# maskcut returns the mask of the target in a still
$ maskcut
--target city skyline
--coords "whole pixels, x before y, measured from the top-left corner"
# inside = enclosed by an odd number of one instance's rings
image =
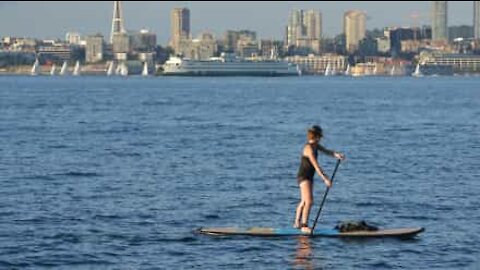
[[[125,29],[130,30],[139,30],[145,27],[158,35],[158,44],[167,45],[171,35],[170,30],[170,11],[176,7],[186,7],[190,9],[191,15],[191,33],[194,38],[203,31],[210,31],[215,34],[217,38],[221,38],[226,30],[250,29],[258,32],[260,38],[283,40],[289,14],[292,9],[315,9],[322,13],[323,32],[325,37],[332,37],[343,32],[343,13],[351,9],[360,9],[367,13],[367,29],[380,28],[388,26],[406,26],[431,24],[430,11],[432,1],[414,2],[404,2],[396,1],[385,3],[381,3],[369,1],[361,2],[241,2],[218,3],[214,2],[192,2],[178,1],[176,2],[124,2],[123,7]],[[113,1],[106,1],[93,3],[87,2],[22,2],[8,1],[0,3],[0,33],[4,36],[21,36],[39,38],[64,38],[67,32],[79,32],[84,36],[94,34],[98,32],[107,37],[111,30],[112,11]],[[473,25],[473,1],[449,2],[449,25]],[[414,20],[411,15],[418,14],[418,19]],[[250,15],[246,21],[245,17],[246,11]]]

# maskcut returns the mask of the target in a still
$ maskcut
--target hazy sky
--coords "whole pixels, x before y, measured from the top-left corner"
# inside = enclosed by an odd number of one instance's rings
[[[413,24],[410,14],[416,13],[419,15],[418,24],[430,24],[430,11],[431,1],[410,1],[406,2],[398,1],[383,2],[365,1],[361,2],[339,1],[317,1],[313,2],[301,1],[288,1],[266,2],[262,1],[246,2],[175,1],[137,2],[123,1],[123,11],[126,28],[130,30],[138,30],[146,28],[156,33],[160,44],[166,44],[170,34],[170,12],[173,7],[188,7],[191,11],[191,22],[192,34],[196,37],[202,30],[208,30],[221,37],[226,29],[249,29],[257,31],[259,37],[268,39],[273,38],[282,40],[290,9],[316,9],[323,13],[323,28],[324,36],[334,36],[342,31],[342,21],[343,13],[350,9],[358,9],[366,11],[368,15],[367,29],[379,28],[386,26],[408,26]],[[53,2],[48,1],[34,2],[0,1],[0,36],[20,36],[42,38],[64,38],[66,31],[77,31],[83,35],[94,34],[99,32],[108,37],[110,32],[113,8],[113,1],[84,2],[80,1],[68,2]],[[473,1],[466,1],[456,2],[450,1],[448,5],[449,13],[448,19],[449,25],[472,24],[473,18]]]

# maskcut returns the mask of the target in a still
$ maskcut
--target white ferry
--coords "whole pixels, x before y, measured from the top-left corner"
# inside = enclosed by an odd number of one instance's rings
[[[299,76],[301,71],[298,66],[284,61],[272,59],[245,59],[221,53],[223,54],[219,57],[213,57],[208,60],[195,60],[177,57],[170,57],[163,66],[163,75],[188,76]]]

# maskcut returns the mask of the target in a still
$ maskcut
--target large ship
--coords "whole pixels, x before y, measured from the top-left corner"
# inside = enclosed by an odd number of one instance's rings
[[[163,66],[163,75],[190,76],[296,76],[300,75],[300,70],[297,65],[292,64],[285,61],[273,59],[248,59],[240,58],[227,54],[223,54],[219,57],[213,57],[208,60],[195,60],[178,57],[170,57]]]

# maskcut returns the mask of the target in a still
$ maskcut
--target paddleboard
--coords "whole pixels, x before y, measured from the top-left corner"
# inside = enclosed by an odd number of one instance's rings
[[[246,228],[228,227],[220,227],[216,228],[201,228],[197,230],[198,233],[210,235],[228,236],[229,235],[257,236],[261,237],[292,236],[311,235],[302,231],[294,228],[279,228],[257,227]],[[315,229],[313,236],[324,237],[348,237],[365,238],[386,237],[409,238],[414,236],[419,233],[424,231],[424,228],[420,227],[416,227],[412,228],[382,229],[374,231],[363,231],[341,232],[335,229]]]

